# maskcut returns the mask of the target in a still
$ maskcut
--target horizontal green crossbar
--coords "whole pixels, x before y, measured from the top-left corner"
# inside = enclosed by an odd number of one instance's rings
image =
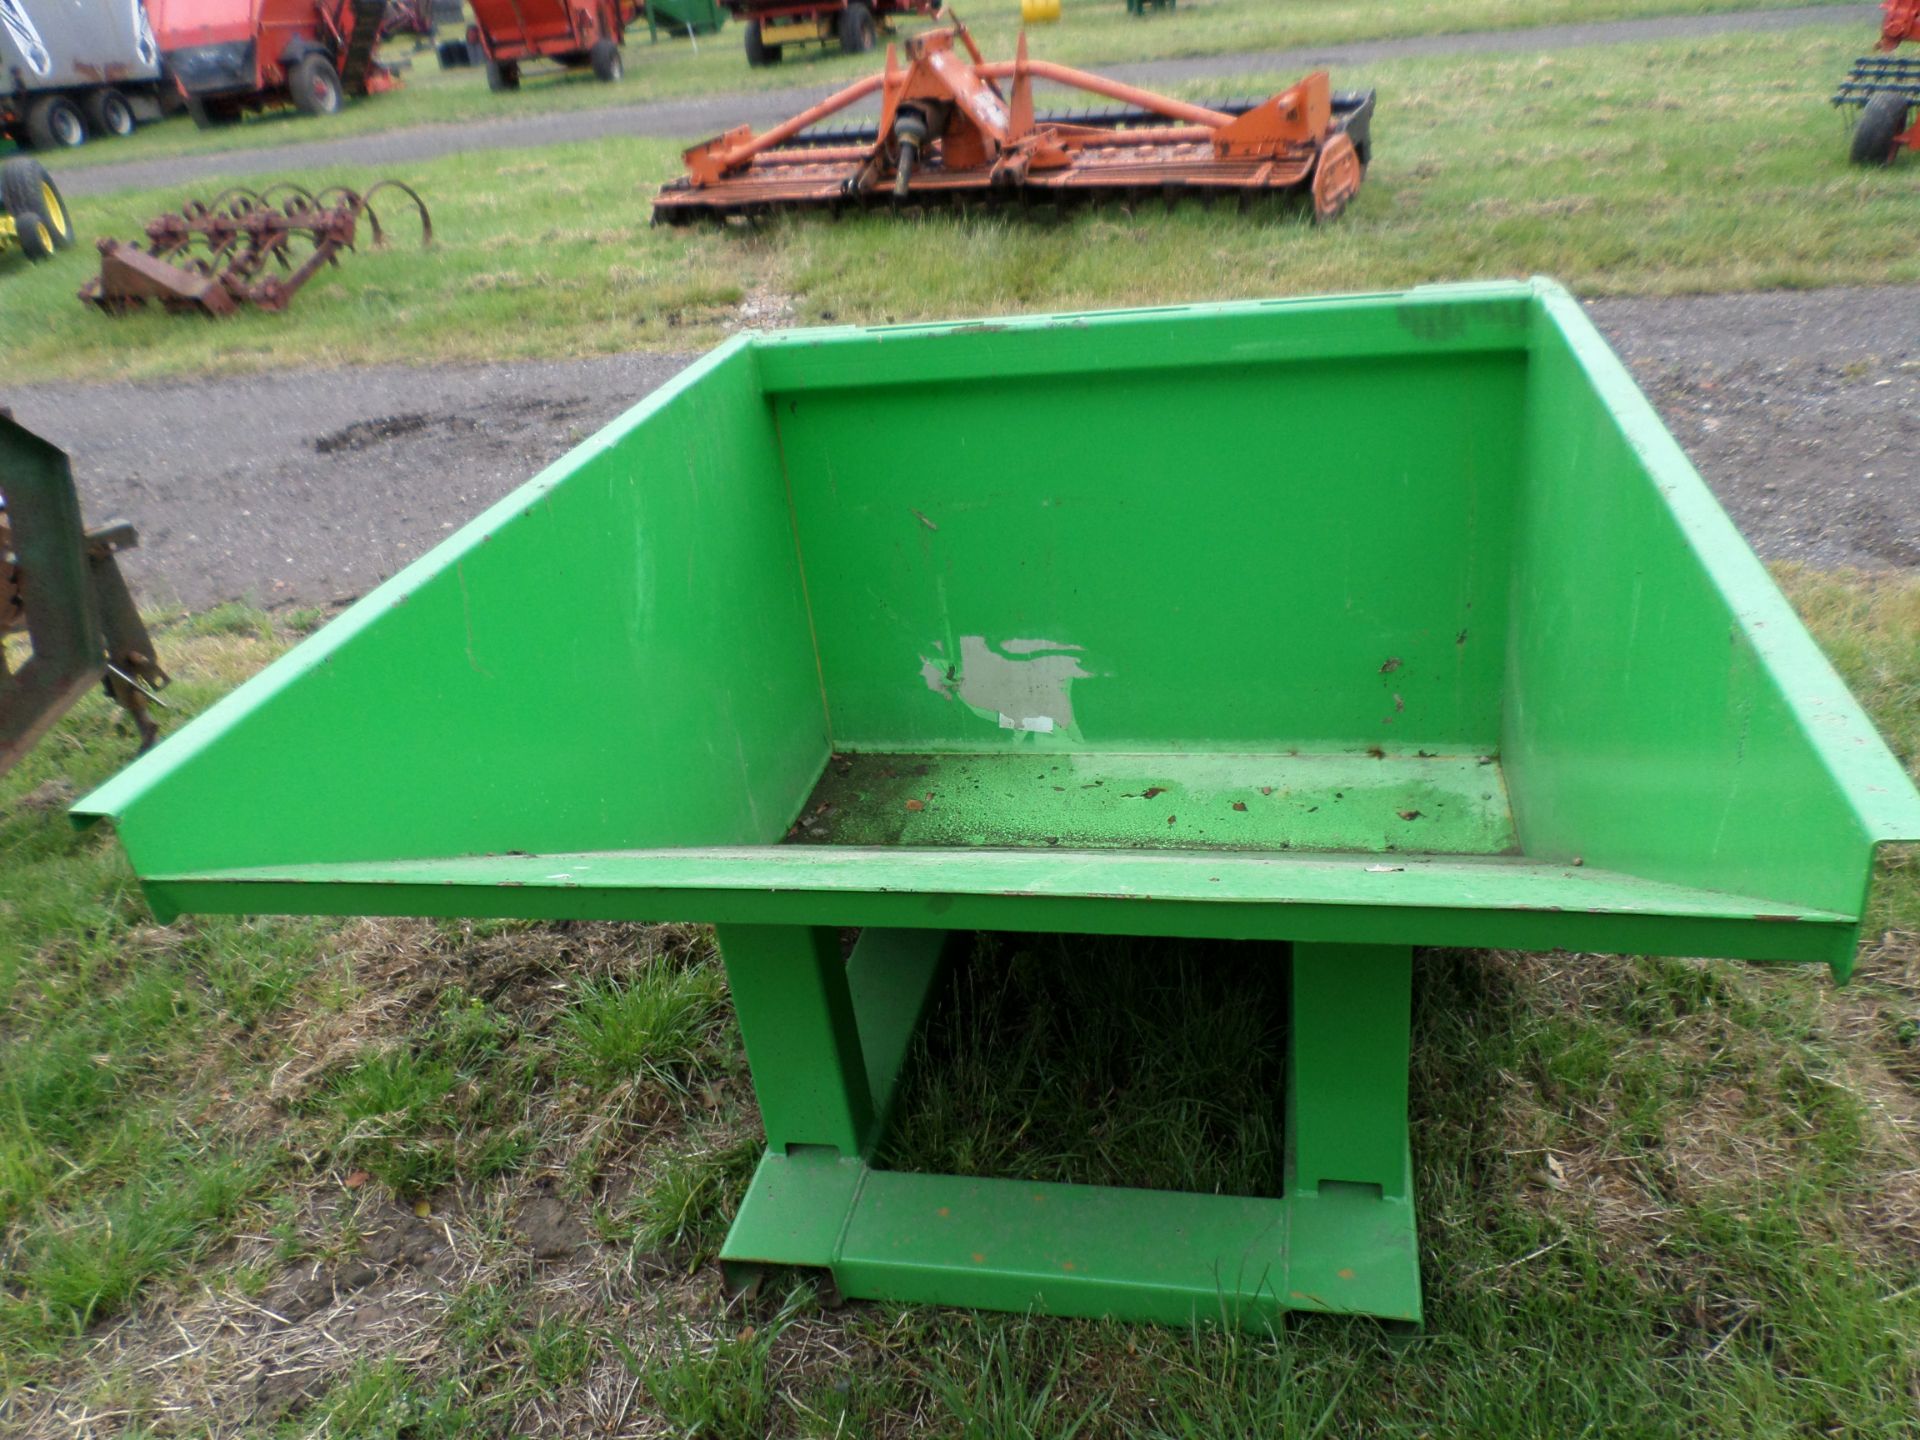
[[[828,903],[841,924],[1148,934],[1601,951],[1837,962],[1851,954],[1857,918],[1585,867],[1515,857],[1031,851],[833,846],[764,846],[471,857],[268,867],[146,878],[145,889],[156,912],[447,915],[772,924],[816,923]]]
[[[1270,1199],[890,1172],[826,1152],[803,1151],[763,1158],[721,1257],[736,1283],[764,1265],[827,1269],[844,1296],[1072,1316],[1108,1317],[1173,1324],[1214,1323],[1258,1326],[1289,1310],[1368,1315],[1416,1323],[1421,1319],[1413,1205],[1407,1198],[1384,1199],[1367,1187],[1322,1185],[1318,1193]]]

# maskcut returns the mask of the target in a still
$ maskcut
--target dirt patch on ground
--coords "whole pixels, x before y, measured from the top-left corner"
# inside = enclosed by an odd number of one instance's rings
[[[1750,542],[1766,559],[1797,559],[1815,567],[1908,568],[1920,567],[1920,289],[1903,287],[1594,302],[1588,307]]]

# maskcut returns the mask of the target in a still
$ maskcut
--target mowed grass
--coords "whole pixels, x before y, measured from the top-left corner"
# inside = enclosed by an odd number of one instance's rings
[[[1846,164],[1844,126],[1824,98],[1859,42],[1848,28],[1577,51],[1558,56],[1393,62],[1337,78],[1380,87],[1376,159],[1360,199],[1336,225],[1314,227],[1299,207],[1104,207],[1061,218],[999,214],[787,218],[761,227],[648,228],[652,194],[678,167],[674,145],[642,140],[461,156],[405,169],[434,206],[436,243],[423,252],[400,209],[387,209],[398,235],[390,250],[366,250],[313,282],[285,315],[247,314],[218,324],[156,312],[113,320],[77,303],[72,294],[93,268],[92,235],[137,235],[145,217],[183,197],[163,191],[90,202],[79,211],[84,242],[55,261],[6,276],[11,342],[0,356],[0,381],[141,378],[200,371],[391,361],[489,360],[705,347],[745,324],[863,323],[1394,287],[1433,281],[1548,273],[1586,294],[1662,293],[1920,280],[1912,221],[1920,170],[1913,161],[1870,172]],[[336,170],[303,180],[366,184],[370,175]]]
[[[348,105],[340,114],[320,121],[283,109],[249,117],[244,123],[201,133],[183,118],[143,128],[133,138],[94,144],[59,157],[61,169],[242,148],[266,147],[434,124],[499,120],[713,94],[797,87],[834,89],[876,69],[881,55],[846,56],[835,47],[792,48],[781,65],[753,70],[744,61],[742,26],[730,22],[716,35],[649,43],[644,27],[629,36],[626,79],[610,86],[547,62],[527,65],[519,93],[493,95],[478,68],[442,71],[431,51],[413,52],[410,39],[389,44],[388,57],[412,62],[402,89]],[[1307,45],[1669,15],[1777,9],[1848,0],[1423,0],[1385,5],[1349,0],[1187,0],[1174,11],[1132,18],[1121,0],[1066,0],[1062,24],[1033,28],[1028,42],[1036,55],[1076,65],[1292,48]],[[998,0],[991,6],[961,7],[962,17],[991,58],[1011,58],[1020,28],[1015,0]],[[1855,50],[1865,50],[1873,38],[1872,26],[1856,27]],[[902,20],[897,28],[902,36],[928,27],[926,20]]]
[[[0,789],[0,1429],[10,1435],[482,1436],[532,1434],[759,1436],[1903,1436],[1920,1427],[1920,872],[1904,854],[1886,858],[1859,975],[1839,991],[1816,969],[1648,959],[1423,951],[1416,966],[1413,1139],[1430,1328],[1397,1345],[1372,1322],[1306,1317],[1280,1334],[1240,1335],[865,1304],[829,1309],[807,1284],[780,1286],[746,1312],[725,1304],[710,1263],[757,1156],[758,1124],[711,937],[701,929],[474,922],[149,921],[110,835],[73,832],[59,803],[124,762],[132,745],[103,701],[90,697]],[[911,1061],[889,1163],[964,1172],[1256,1192],[1275,1185],[1283,1016],[1271,959],[1254,947],[985,935],[953,973]],[[1920,764],[1920,579],[1782,570],[1787,592],[1910,768]],[[233,607],[159,632],[180,722],[286,645],[303,626]]]

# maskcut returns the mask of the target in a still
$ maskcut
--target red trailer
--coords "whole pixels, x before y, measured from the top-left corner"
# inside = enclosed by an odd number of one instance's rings
[[[786,46],[798,44],[833,44],[848,53],[862,53],[872,48],[882,27],[898,16],[936,14],[941,0],[726,0],[728,10],[745,23],[745,49],[749,66],[759,67],[780,63]]]
[[[636,21],[643,8],[638,0],[469,0],[475,23],[468,29],[468,51],[484,58],[489,88],[497,92],[518,89],[522,62],[547,57],[571,69],[590,65],[597,80],[610,83],[619,80],[624,72],[622,53],[626,27]]]
[[[234,121],[245,111],[288,105],[312,115],[337,113],[348,98],[393,89],[398,79],[374,59],[386,0],[146,0],[166,67],[178,86],[196,123],[202,127]]]

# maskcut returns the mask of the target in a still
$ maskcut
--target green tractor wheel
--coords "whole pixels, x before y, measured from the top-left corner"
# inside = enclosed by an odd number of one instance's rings
[[[55,251],[68,248],[74,243],[75,235],[71,217],[59,189],[43,165],[31,156],[18,156],[0,163],[0,211],[10,220],[14,239],[29,260],[49,258]]]

